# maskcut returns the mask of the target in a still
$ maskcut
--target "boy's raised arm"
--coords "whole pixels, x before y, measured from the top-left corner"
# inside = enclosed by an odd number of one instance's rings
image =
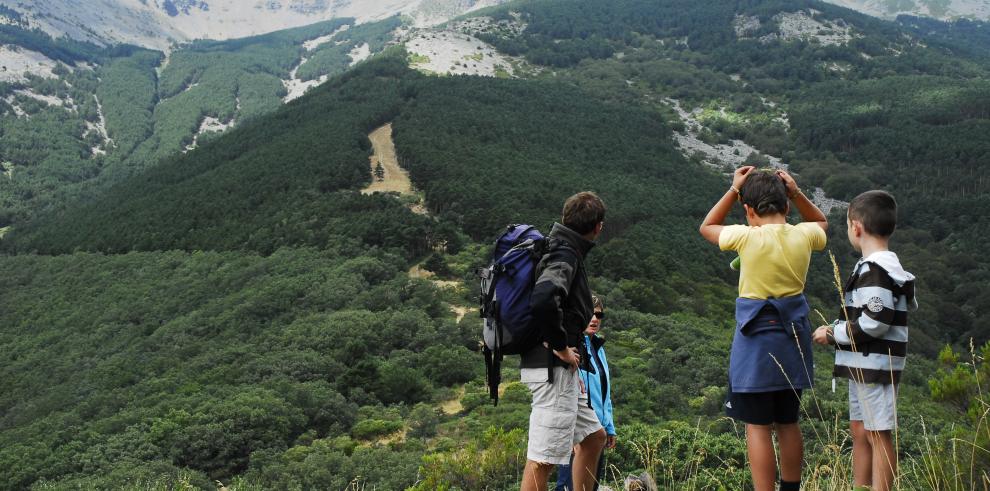
[[[827,231],[828,224],[827,218],[824,214],[800,189],[797,185],[795,180],[786,171],[778,170],[777,173],[786,185],[788,196],[793,202],[804,222],[813,222],[819,225],[823,230]]]
[[[753,166],[742,166],[735,170],[731,187],[714,206],[707,215],[700,227],[699,231],[704,238],[715,245],[719,245],[719,235],[724,227],[723,224],[725,219],[733,207],[734,202],[738,200],[739,190],[745,181],[748,174],[756,168]]]

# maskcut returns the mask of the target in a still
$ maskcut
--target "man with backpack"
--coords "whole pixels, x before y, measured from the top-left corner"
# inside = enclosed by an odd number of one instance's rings
[[[538,328],[542,342],[521,355],[521,379],[533,394],[526,465],[521,486],[521,491],[546,491],[549,475],[554,465],[569,464],[572,449],[574,454],[572,472],[575,491],[591,491],[595,485],[595,473],[599,457],[606,442],[606,434],[593,409],[587,404],[578,404],[579,394],[584,391],[577,371],[579,367],[593,374],[595,370],[581,340],[594,311],[584,260],[602,230],[606,206],[598,196],[590,192],[581,192],[567,199],[563,207],[561,223],[554,224],[548,238],[547,251],[539,262],[530,302],[533,326]]]

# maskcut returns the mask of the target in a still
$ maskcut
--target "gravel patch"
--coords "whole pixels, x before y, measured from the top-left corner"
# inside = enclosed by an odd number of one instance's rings
[[[58,63],[40,53],[11,45],[1,45],[0,50],[0,81],[9,82],[26,82],[25,72],[45,78],[56,78],[53,70]]]
[[[759,42],[766,43],[778,40],[787,41],[799,40],[814,41],[824,46],[833,45],[847,45],[854,37],[851,28],[843,19],[830,20],[828,19],[818,20],[814,16],[821,13],[813,9],[808,11],[786,12],[775,15],[773,19],[778,25],[777,32],[760,37]],[[738,39],[750,39],[763,25],[758,17],[737,15],[732,24]]]
[[[367,43],[363,43],[363,44],[352,49],[349,55],[352,59],[348,66],[352,66],[358,63],[367,59],[371,56],[370,45]]]
[[[468,34],[450,30],[435,31],[431,30],[419,32],[405,44],[412,60],[411,67],[420,70],[439,74],[493,76],[512,76],[513,69],[509,58],[497,52],[495,48]]]
[[[664,101],[677,112],[685,126],[685,130],[681,132],[674,132],[673,136],[683,155],[689,158],[695,155],[700,155],[703,163],[716,170],[729,174],[736,168],[743,164],[748,156],[758,150],[741,140],[730,140],[730,144],[719,144],[711,145],[701,140],[699,135],[704,126],[697,118],[702,112],[702,108],[697,108],[689,112],[683,109],[679,100],[669,98]],[[836,207],[846,207],[849,203],[828,197],[823,189],[816,187],[810,197],[811,201],[827,215]],[[789,167],[781,158],[767,154],[761,154],[770,162],[770,166],[787,171]],[[764,104],[769,106],[772,102],[764,100]]]

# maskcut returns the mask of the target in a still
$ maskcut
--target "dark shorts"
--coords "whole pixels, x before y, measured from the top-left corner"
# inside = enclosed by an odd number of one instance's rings
[[[730,417],[748,424],[760,425],[783,424],[792,424],[797,423],[799,418],[801,390],[788,389],[779,391],[750,393],[729,392],[726,404],[726,414]]]

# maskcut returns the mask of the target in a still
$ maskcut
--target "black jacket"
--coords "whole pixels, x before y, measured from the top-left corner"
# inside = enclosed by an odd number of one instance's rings
[[[559,351],[569,347],[583,347],[582,336],[593,314],[592,296],[583,259],[595,244],[563,225],[555,222],[549,235],[549,251],[543,258],[537,268],[537,279],[531,297],[531,308],[534,322],[540,329],[543,340],[553,349]],[[541,344],[521,356],[521,368],[547,368],[552,363],[558,366],[565,366],[562,362]],[[581,353],[582,366],[590,367],[590,373],[596,372],[589,362],[588,353]]]

